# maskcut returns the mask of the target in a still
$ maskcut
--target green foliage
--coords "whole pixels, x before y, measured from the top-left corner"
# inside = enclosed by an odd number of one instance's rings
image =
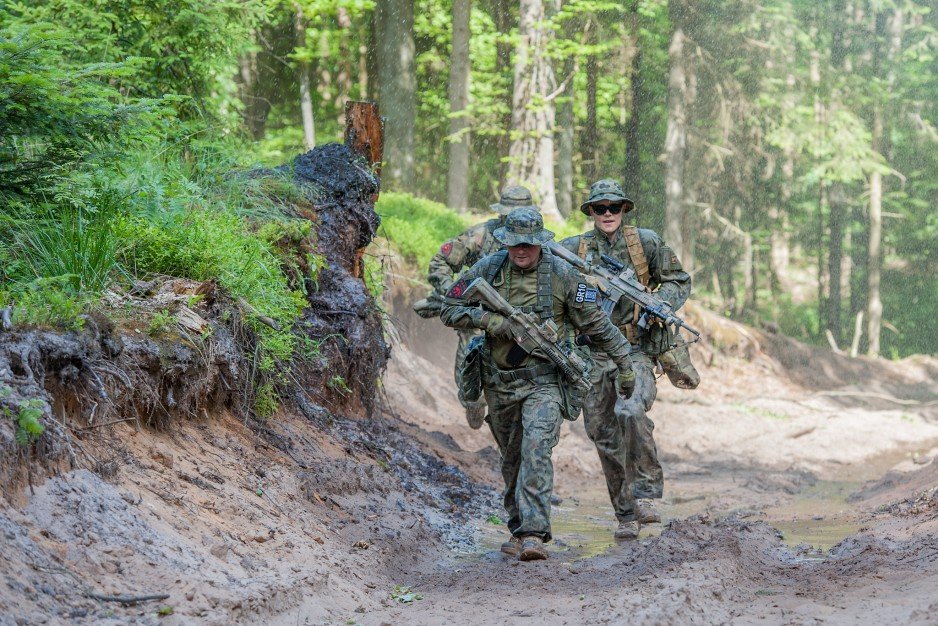
[[[41,422],[45,405],[41,400],[36,399],[25,402],[21,405],[15,420],[16,424],[15,439],[19,445],[26,446],[40,437],[45,429]],[[9,412],[5,408],[4,412]]]
[[[364,278],[367,289],[376,302],[380,303],[386,287],[385,259],[371,255],[364,256]]]
[[[6,2],[7,20],[15,24],[56,24],[66,33],[70,43],[68,61],[92,59],[100,63],[124,63],[132,59],[139,68],[138,72],[117,77],[114,83],[123,92],[135,97],[162,97],[165,93],[184,94],[188,97],[181,107],[185,118],[196,115],[216,117],[233,104],[233,86],[228,78],[236,73],[238,55],[250,48],[252,31],[266,14],[269,3],[265,0],[162,0],[155,4],[147,0],[31,0],[27,2]]]
[[[257,416],[263,419],[267,419],[273,416],[279,407],[279,397],[273,383],[267,382],[257,388],[255,392],[254,409]]]
[[[385,192],[381,194],[375,208],[382,220],[382,227],[380,233],[385,235],[395,246],[406,260],[415,264],[421,268],[426,268],[430,259],[438,250],[442,242],[461,233],[472,223],[468,217],[455,213],[443,205],[429,200],[402,193]]]
[[[110,163],[129,148],[143,144],[157,129],[156,124],[169,112],[165,101],[128,99],[112,84],[136,72],[134,62],[109,63],[69,60],[68,55],[76,52],[75,43],[67,31],[51,24],[5,24],[4,13],[0,12],[0,127],[0,200],[11,204],[11,208],[76,195],[67,185],[71,180],[79,182],[97,167]]]
[[[175,319],[174,315],[169,311],[164,309],[153,313],[148,329],[148,335],[155,336],[165,333],[173,327]]]
[[[82,315],[90,305],[88,297],[77,292],[74,287],[76,282],[70,275],[50,278],[39,278],[25,285],[13,285],[13,290],[5,293],[0,290],[0,296],[5,301],[15,302],[12,319],[13,323],[18,325],[49,326],[67,330],[80,330],[85,325]]]
[[[40,278],[57,278],[70,283],[75,291],[98,292],[107,284],[116,265],[117,242],[113,230],[117,201],[112,192],[103,192],[96,199],[96,205],[68,202],[57,205],[40,205],[32,216],[15,219],[9,216],[0,217],[0,223],[8,227],[0,237],[0,246],[6,246],[12,265],[7,269],[8,278],[25,283]]]

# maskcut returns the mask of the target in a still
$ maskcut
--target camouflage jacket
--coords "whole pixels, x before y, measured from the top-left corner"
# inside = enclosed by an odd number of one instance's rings
[[[428,280],[437,293],[444,295],[454,281],[453,274],[458,274],[465,268],[470,267],[483,257],[501,249],[501,244],[495,240],[492,234],[503,222],[503,218],[499,217],[474,226],[458,236],[443,243],[438,252],[430,259],[428,274]]]
[[[612,361],[625,368],[631,368],[629,356],[631,349],[628,342],[597,306],[597,291],[567,262],[545,250],[538,266],[526,271],[519,270],[507,259],[490,282],[509,303],[526,311],[536,311],[538,302],[537,278],[541,264],[550,263],[551,298],[552,318],[565,334],[571,326],[579,332],[590,336],[593,344],[608,354]],[[485,329],[490,313],[478,306],[470,305],[456,297],[459,285],[464,288],[473,280],[490,274],[489,261],[493,256],[487,256],[477,262],[459,278],[458,283],[451,288],[444,300],[441,319],[445,325],[459,329]],[[510,339],[486,336],[493,362],[500,368],[508,367],[505,357],[514,342]],[[534,364],[532,360],[540,358],[536,352],[515,367],[526,367]]]
[[[658,296],[672,305],[675,310],[680,309],[691,294],[691,276],[684,271],[678,258],[657,233],[649,229],[638,228],[638,232],[645,258],[648,264],[649,288],[657,291]],[[605,254],[623,263],[629,268],[635,269],[629,253],[624,234],[624,227],[620,227],[612,242],[601,232],[596,229],[582,234],[565,239],[559,243],[575,254],[585,253],[586,259],[590,262],[600,262],[600,254]],[[614,324],[621,328],[634,322],[634,305],[623,297],[618,304],[611,317]],[[586,242],[581,246],[582,239]]]

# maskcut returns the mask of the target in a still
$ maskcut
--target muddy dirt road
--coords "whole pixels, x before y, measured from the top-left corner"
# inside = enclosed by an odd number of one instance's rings
[[[521,564],[497,551],[506,536],[498,496],[497,456],[487,432],[469,430],[453,393],[446,330],[416,329],[424,357],[397,340],[373,417],[287,410],[262,425],[250,425],[224,411],[178,422],[162,432],[125,423],[82,433],[78,455],[96,459],[95,471],[76,467],[8,496],[0,512],[0,625],[27,624],[511,624],[866,623],[938,624],[938,368],[932,358],[895,363],[853,363],[772,347],[740,357],[704,352],[704,384],[694,393],[663,386],[652,414],[666,474],[665,525],[644,527],[640,541],[617,544],[610,538],[614,525],[595,454],[580,422],[566,424],[556,454],[555,540],[548,562]],[[817,366],[816,375],[788,374],[789,363],[806,357]],[[162,599],[121,603],[122,598],[154,595]],[[863,387],[849,383],[862,375]]]
[[[443,555],[433,569],[410,580],[423,599],[361,616],[360,623],[633,623],[646,624],[727,623],[938,623],[938,412],[934,363],[905,364],[868,385],[802,385],[783,375],[770,355],[755,361],[723,357],[706,370],[700,390],[685,393],[663,383],[652,414],[666,474],[663,525],[645,526],[638,542],[616,543],[611,536],[614,524],[596,457],[580,422],[568,423],[555,454],[559,503],[554,507],[555,539],[547,562],[519,563],[497,552],[507,534],[503,526],[476,519],[477,543],[469,553]],[[424,429],[443,431],[469,451],[491,445],[487,431],[470,431],[461,420],[457,402],[449,388],[430,394],[449,373],[433,363],[399,350],[384,384],[399,415]]]

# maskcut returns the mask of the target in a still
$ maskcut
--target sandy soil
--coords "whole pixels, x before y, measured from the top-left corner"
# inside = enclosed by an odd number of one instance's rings
[[[447,356],[438,350],[452,338],[429,324],[407,330],[425,338],[415,346],[435,346],[429,360],[396,344],[375,418],[332,416],[316,422],[286,412],[270,422],[268,432],[253,431],[226,413],[188,422],[159,434],[124,423],[81,440],[106,472],[71,471],[22,492],[0,511],[0,624],[159,624],[636,623],[640,624],[938,622],[938,421],[933,361],[863,364],[870,376],[862,387],[787,376],[777,354],[731,358],[719,350],[697,355],[708,362],[701,389],[683,393],[664,384],[652,414],[666,471],[665,524],[644,529],[640,541],[616,544],[597,459],[580,422],[567,424],[556,453],[558,500],[555,507],[556,539],[547,562],[524,564],[500,555],[505,526],[499,524],[497,458],[488,433],[467,428],[453,391]],[[92,596],[167,594],[169,598],[125,604]],[[829,374],[854,376],[833,362]]]
[[[483,524],[482,555],[442,564],[415,582],[424,600],[366,617],[361,623],[603,623],[629,620],[638,623],[852,623],[888,620],[903,623],[938,623],[938,417],[934,362],[925,358],[902,363],[868,362],[842,367],[835,361],[824,363],[825,371],[806,385],[803,371],[788,377],[783,363],[793,357],[773,346],[755,358],[730,357],[695,348],[697,362],[710,360],[698,391],[679,391],[662,379],[652,415],[666,474],[665,525],[645,527],[641,541],[616,545],[610,536],[614,525],[596,456],[580,422],[567,423],[555,454],[559,506],[554,507],[558,537],[550,561],[524,565],[497,553],[504,527]],[[490,446],[489,433],[467,429],[449,384],[447,372],[420,356],[393,359],[384,386],[403,417],[424,429],[438,429],[469,450]],[[855,380],[854,366],[872,370],[872,380]],[[421,400],[435,390],[432,403]],[[840,377],[846,384],[830,385]]]

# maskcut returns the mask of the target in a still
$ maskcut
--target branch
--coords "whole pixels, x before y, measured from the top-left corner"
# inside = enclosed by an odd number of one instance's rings
[[[276,321],[271,318],[261,314],[243,298],[239,297],[238,302],[244,311],[251,315],[255,316],[257,320],[277,331],[282,331],[281,326]]]
[[[165,600],[169,598],[169,594],[155,594],[136,596],[129,596],[125,595],[113,596],[98,594],[93,592],[89,592],[85,595],[90,598],[105,602],[116,602],[125,605],[131,605],[140,602],[158,600]]]

